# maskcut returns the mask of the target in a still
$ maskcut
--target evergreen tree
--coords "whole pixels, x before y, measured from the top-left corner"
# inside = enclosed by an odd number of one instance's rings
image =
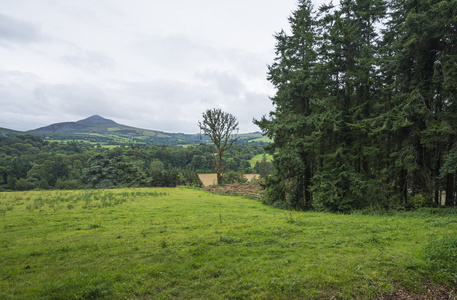
[[[318,83],[315,72],[315,67],[317,56],[315,47],[316,43],[316,23],[312,13],[312,5],[310,0],[303,0],[298,2],[298,8],[289,19],[292,33],[289,35],[282,31],[276,34],[276,56],[275,61],[269,68],[268,79],[277,88],[277,93],[272,99],[276,111],[270,113],[270,119],[264,117],[260,120],[253,120],[274,142],[266,148],[274,155],[273,163],[275,167],[273,174],[266,181],[265,202],[272,204],[276,202],[285,203],[290,207],[297,208],[310,208],[311,199],[310,187],[313,174],[313,158],[314,138],[309,138],[314,130],[312,120],[311,107]]]
[[[321,6],[316,16],[309,1],[299,1],[298,8],[289,19],[292,28],[290,36],[283,31],[276,35],[276,60],[269,68],[268,78],[278,90],[272,100],[276,110],[269,117],[254,121],[274,141],[269,147],[270,153],[274,154],[274,172],[266,181],[265,202],[272,204],[297,208],[313,208],[334,211],[346,211],[372,205],[388,208],[400,205],[410,208],[409,198],[429,198],[439,202],[441,191],[446,190],[446,200],[455,199],[457,160],[456,125],[457,65],[457,30],[456,25],[457,1],[394,0],[390,1],[342,0],[337,7],[331,4]]]

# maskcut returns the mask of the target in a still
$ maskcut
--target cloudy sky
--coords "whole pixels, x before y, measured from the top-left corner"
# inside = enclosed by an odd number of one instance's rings
[[[252,123],[252,118],[259,118],[273,109],[269,97],[274,95],[274,90],[266,79],[267,65],[273,62],[275,41],[272,34],[289,27],[287,19],[296,7],[296,0],[66,0],[0,0],[0,127],[18,130],[29,130],[59,122],[76,121],[97,114],[123,124],[148,129],[170,132],[197,133],[197,123],[206,109],[219,108],[234,115],[240,122],[240,132],[252,132],[260,129]]]

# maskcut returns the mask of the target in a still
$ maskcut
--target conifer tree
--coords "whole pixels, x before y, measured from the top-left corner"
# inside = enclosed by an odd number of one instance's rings
[[[315,21],[312,15],[312,5],[310,0],[301,0],[298,4],[298,8],[289,18],[292,33],[289,35],[282,31],[276,34],[276,56],[275,61],[269,68],[268,79],[278,90],[272,100],[276,110],[270,114],[270,119],[264,117],[260,120],[253,121],[274,141],[268,148],[274,159],[275,172],[267,179],[266,202],[272,204],[276,202],[285,203],[290,207],[297,208],[309,207],[311,202],[311,195],[310,188],[314,162],[312,141],[306,139],[314,131],[311,119],[311,103],[319,81],[315,76],[315,66],[317,55],[315,50],[316,36]]]
[[[317,15],[313,10],[310,1],[302,0],[289,20],[292,29],[289,35],[282,31],[276,35],[276,58],[268,73],[268,78],[278,90],[272,100],[276,110],[269,117],[254,121],[274,141],[268,148],[274,156],[274,172],[266,182],[265,201],[271,204],[296,208],[311,208],[333,211],[345,211],[371,206],[387,208],[404,207],[417,207],[413,199],[429,199],[439,203],[444,190],[448,201],[455,198],[457,162],[457,0],[342,0],[338,6],[330,4],[321,6]]]

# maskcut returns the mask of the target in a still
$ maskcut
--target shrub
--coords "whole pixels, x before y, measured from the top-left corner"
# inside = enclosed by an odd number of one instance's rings
[[[423,194],[417,194],[410,198],[411,205],[412,205],[414,209],[416,209],[424,207],[430,207],[434,204],[431,197]]]
[[[230,171],[224,174],[223,183],[229,184],[234,183],[246,183],[248,180],[241,174],[237,172],[233,171]]]

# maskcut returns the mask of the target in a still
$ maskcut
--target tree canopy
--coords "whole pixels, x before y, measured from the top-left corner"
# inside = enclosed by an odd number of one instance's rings
[[[266,181],[265,201],[270,204],[295,208],[335,211],[346,211],[372,206],[383,208],[414,207],[417,199],[427,199],[426,204],[439,203],[443,194],[447,201],[455,198],[455,175],[457,167],[456,118],[457,98],[457,0],[417,0],[342,0],[339,5],[325,4],[315,10],[309,0],[301,0],[289,19],[291,34],[281,31],[276,34],[276,57],[268,72],[268,79],[276,88],[276,93],[272,99],[275,109],[270,115],[254,121],[274,142],[267,148],[274,157],[274,172]]]
[[[140,145],[136,144],[114,147],[103,147],[81,142],[60,143],[47,141],[33,135],[19,135],[12,137],[0,137],[0,190],[61,189],[94,188],[105,188],[121,186],[163,186],[190,185],[199,186],[201,183],[196,173],[213,173],[214,169],[211,161],[217,150],[213,144],[205,141],[198,145],[178,146],[168,146]],[[226,170],[241,173],[252,173],[256,168],[251,166],[250,159],[265,152],[260,142],[246,141],[240,140],[226,151],[230,159]]]

